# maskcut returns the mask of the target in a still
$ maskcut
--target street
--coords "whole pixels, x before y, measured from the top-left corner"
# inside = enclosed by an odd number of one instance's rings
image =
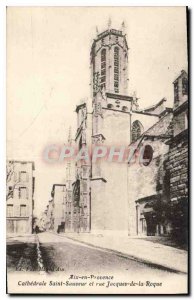
[[[18,291],[23,293],[29,291],[33,293],[42,291],[49,293],[75,293],[75,286],[77,293],[89,293],[102,292],[102,284],[104,293],[109,293],[109,287],[112,293],[118,289],[117,284],[129,284],[127,291],[123,285],[119,289],[120,293],[141,293],[139,292],[158,293],[183,293],[187,288],[187,274],[180,273],[142,261],[132,256],[127,256],[123,253],[88,245],[88,244],[73,240],[63,235],[58,235],[53,233],[45,232],[37,235],[32,235],[7,238],[7,253],[8,287],[9,291]],[[45,284],[41,287],[32,286],[35,284],[40,285]],[[86,290],[80,285],[88,285]],[[113,279],[107,280],[103,280],[104,277]],[[96,289],[89,285],[94,284]],[[61,287],[55,290],[56,285]],[[87,238],[91,239],[91,235]]]
[[[74,273],[79,271],[81,273],[87,272],[104,273],[110,272],[111,273],[122,273],[123,275],[127,275],[133,273],[133,275],[143,274],[147,276],[151,275],[162,277],[171,274],[179,276],[164,269],[154,268],[148,264],[140,262],[132,257],[130,258],[104,250],[95,248],[82,243],[77,242],[63,236],[62,236],[46,232],[38,234],[40,245],[40,250],[44,268],[47,273],[58,272]],[[35,236],[31,236],[28,243],[24,240],[8,241],[7,248],[7,265],[9,271],[18,270],[23,270],[40,271],[37,263],[36,244]]]
[[[39,235],[41,246],[41,250],[45,268],[49,271],[55,269],[60,268],[66,272],[70,272],[74,273],[78,271],[83,273],[88,272],[103,273],[112,272],[133,273],[147,272],[153,274],[153,269],[147,266],[132,259],[128,259],[124,257],[108,252],[104,250],[94,248],[71,240],[67,238],[62,237],[55,235],[50,235],[49,233],[45,233]],[[167,272],[159,270],[155,271],[162,274]]]

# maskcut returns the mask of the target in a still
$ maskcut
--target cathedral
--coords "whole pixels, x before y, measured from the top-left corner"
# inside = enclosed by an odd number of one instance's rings
[[[143,164],[126,162],[112,162],[100,159],[96,162],[82,160],[75,163],[68,161],[66,181],[67,193],[65,213],[65,232],[84,232],[97,234],[142,235],[169,235],[172,230],[172,221],[165,208],[172,202],[187,201],[188,188],[187,184],[188,150],[187,129],[188,105],[188,84],[187,73],[183,70],[174,83],[175,103],[173,108],[166,107],[166,98],[162,99],[154,105],[146,108],[139,107],[137,95],[130,96],[128,92],[129,79],[128,74],[128,45],[124,30],[115,30],[109,26],[107,30],[96,35],[90,50],[91,92],[91,100],[83,102],[76,107],[77,119],[77,130],[73,138],[70,133],[68,142],[74,145],[77,149],[92,148],[98,145],[115,146],[115,156],[119,154],[116,149],[121,146],[139,148],[144,145],[144,151],[143,155],[147,162]],[[176,159],[176,154],[180,149],[184,152],[177,155],[183,155],[178,163],[170,161]],[[178,168],[174,174],[174,165]]]

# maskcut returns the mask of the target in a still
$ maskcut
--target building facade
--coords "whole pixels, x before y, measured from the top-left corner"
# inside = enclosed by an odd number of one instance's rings
[[[7,197],[6,201],[7,211],[7,234],[17,234],[32,233],[32,223],[34,204],[34,197],[35,179],[33,175],[34,169],[35,171],[34,162],[28,161],[7,161]]]
[[[109,147],[114,146],[116,151],[116,147],[123,146],[126,148],[132,144],[139,146],[148,143],[148,138],[155,141],[155,148],[159,150],[154,152],[157,170],[158,159],[160,161],[160,150],[164,153],[168,151],[168,146],[163,143],[169,136],[169,128],[171,123],[172,115],[171,109],[167,108],[165,98],[159,101],[154,105],[148,108],[140,109],[138,99],[135,94],[131,97],[128,93],[128,48],[126,36],[123,32],[111,28],[97,35],[93,43],[90,54],[91,84],[92,98],[90,103],[83,103],[76,107],[78,128],[75,137],[76,144],[79,151],[87,147],[93,149],[94,146],[105,145]],[[74,212],[72,216],[73,220],[73,231],[80,231],[98,233],[111,233],[136,235],[141,233],[137,229],[138,223],[136,219],[137,210],[136,201],[140,198],[138,188],[135,192],[134,184],[133,169],[126,163],[110,163],[109,161],[101,160],[89,164],[84,161],[79,162],[76,166],[76,180],[73,185],[73,202]],[[147,196],[153,196],[156,192],[156,183],[152,188],[152,194]],[[162,225],[158,225],[158,233],[163,231]],[[155,124],[158,124],[155,129],[159,133],[153,134]],[[161,132],[163,128],[165,123],[165,132]],[[145,187],[146,181],[140,183]],[[161,150],[161,145],[160,140],[162,143],[164,150]],[[138,173],[139,168],[135,167],[136,173]],[[143,134],[147,132],[146,136],[142,138]],[[140,182],[136,175],[137,183]],[[144,193],[141,194],[143,199]],[[137,191],[138,195],[134,195]]]
[[[51,215],[50,220],[50,228],[48,229],[52,230],[57,233],[66,231],[65,230],[65,220],[66,210],[65,212],[66,206],[66,196],[67,198],[66,185],[64,184],[54,184],[52,190],[51,194],[52,196],[52,208],[50,214]],[[51,202],[50,200],[49,204]]]
[[[46,231],[47,216],[47,210],[45,210],[41,215],[39,219],[38,220],[38,226],[40,231]]]
[[[140,161],[135,159],[135,153],[129,162],[128,169],[128,180],[130,193],[128,194],[128,198],[130,210],[129,215],[129,235],[147,235],[151,236],[156,235],[170,234],[170,230],[169,221],[164,213],[165,205],[168,205],[169,201],[169,185],[168,178],[166,171],[166,162],[168,158],[169,147],[165,144],[172,135],[172,124],[173,114],[167,110],[154,125],[138,137],[131,145],[135,147],[137,150],[144,149],[143,154],[145,162],[141,163]]]
[[[71,160],[70,159],[67,163],[66,168],[66,193],[65,212],[65,217],[64,215],[65,221],[65,231],[68,232],[72,232],[73,230],[73,223],[74,217],[73,219],[74,214],[73,197],[73,186],[72,184],[75,180],[75,167]],[[69,130],[68,143],[71,147],[74,142],[71,135],[71,128]]]
[[[170,199],[172,212],[171,219],[171,223],[173,230],[173,234],[177,237],[175,238],[181,239],[187,242],[188,238],[188,174],[189,170],[188,157],[188,143],[189,139],[188,126],[188,120],[189,116],[188,109],[188,75],[183,69],[178,77],[174,82],[174,96],[173,119],[173,133],[172,138],[168,140],[169,150],[168,160],[166,165],[166,169],[169,174]]]
[[[171,203],[175,203],[179,206],[180,201],[184,202],[183,207],[176,209],[183,210],[187,207],[188,191],[187,173],[188,165],[188,82],[187,73],[183,70],[174,82],[174,108],[166,107],[166,97],[160,100],[150,107],[141,108],[137,94],[129,95],[128,88],[128,67],[129,61],[127,40],[124,31],[109,28],[94,38],[90,53],[91,87],[91,98],[81,103],[76,107],[77,121],[77,128],[74,138],[68,138],[68,143],[76,148],[80,156],[75,163],[67,162],[66,191],[66,198],[64,211],[60,203],[60,213],[63,211],[63,218],[61,214],[57,225],[64,223],[63,230],[67,232],[81,232],[102,234],[137,235],[170,235],[175,227],[179,226],[173,218],[174,214]],[[90,157],[96,146],[105,146],[109,149],[113,146],[112,158],[118,158],[112,162],[108,159],[99,159],[95,161]],[[135,149],[132,156],[125,161],[118,162],[122,149]],[[137,158],[139,152],[146,161],[140,162]],[[83,155],[89,150],[90,160]],[[182,223],[184,218],[185,211],[181,211]],[[54,227],[55,232],[58,227]]]
[[[54,222],[53,215],[54,207],[54,203],[53,199],[50,199],[46,208],[45,212],[44,212],[46,216],[45,221],[45,230],[48,231],[52,231],[54,228]],[[43,220],[44,222],[44,217]]]

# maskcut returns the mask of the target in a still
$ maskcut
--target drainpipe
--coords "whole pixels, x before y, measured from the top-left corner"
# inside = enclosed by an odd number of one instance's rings
[[[136,233],[138,236],[139,231],[138,233],[139,230],[138,225],[139,222],[138,217],[138,210],[139,206],[140,205],[136,204]]]

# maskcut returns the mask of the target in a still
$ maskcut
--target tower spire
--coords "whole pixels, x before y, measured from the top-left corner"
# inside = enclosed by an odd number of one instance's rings
[[[109,16],[108,23],[108,29],[110,29],[112,22],[110,17]]]
[[[121,25],[121,29],[123,33],[124,34],[125,34],[126,28],[125,22],[123,21]]]
[[[137,95],[136,91],[134,91],[132,96],[133,98],[132,104],[135,108],[137,111],[139,108],[139,107]]]

